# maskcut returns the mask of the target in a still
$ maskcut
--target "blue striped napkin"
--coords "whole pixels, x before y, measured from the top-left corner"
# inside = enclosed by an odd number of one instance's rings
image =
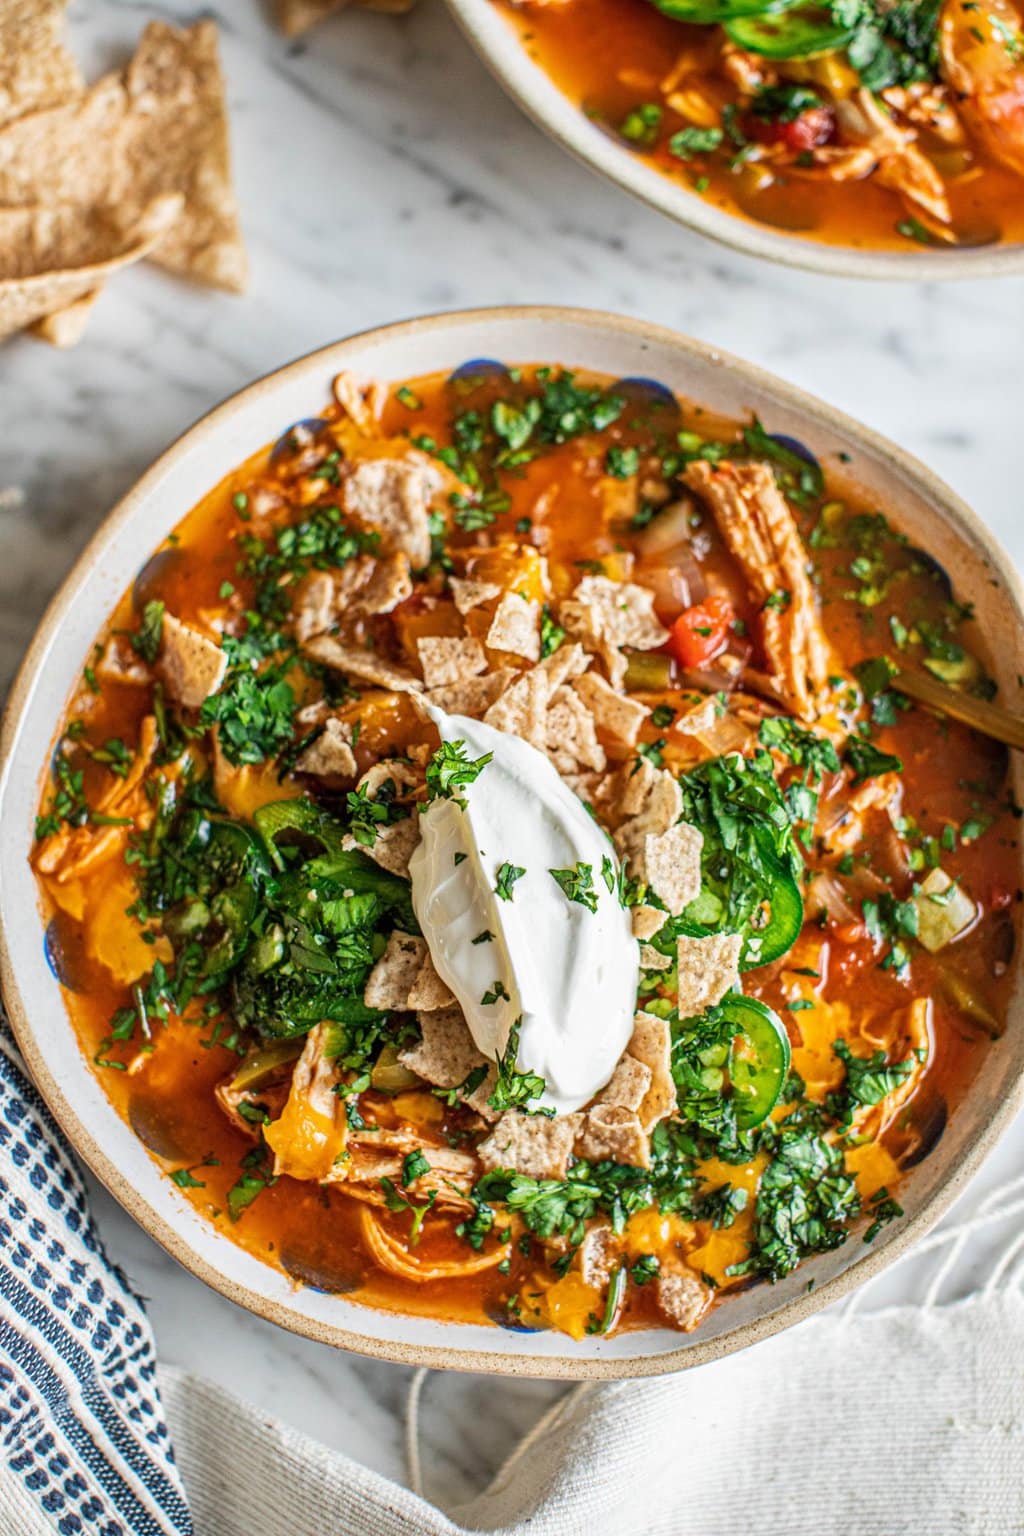
[[[0,1012],[0,1534],[10,1536],[192,1536],[193,1524],[175,1461],[157,1385],[154,1340],[141,1303],[118,1268],[108,1260],[91,1217],[83,1177],[56,1124],[25,1073],[5,1019]]]

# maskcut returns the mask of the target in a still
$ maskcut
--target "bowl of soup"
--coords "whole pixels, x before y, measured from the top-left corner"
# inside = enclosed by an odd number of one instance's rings
[[[847,276],[925,279],[992,275],[1024,269],[1024,23],[1016,0],[912,0],[816,5],[792,0],[447,0],[469,40],[515,100],[554,138],[590,166],[679,222],[754,256]]]
[[[1000,742],[1024,676],[1020,585],[1006,557],[970,511],[919,463],[826,406],[729,355],[636,321],[582,311],[503,309],[418,319],[329,346],[244,389],[183,434],[109,516],[46,614],[12,693],[5,724],[0,862],[4,997],[29,1067],[70,1141],[136,1220],[195,1274],[258,1314],[322,1341],[404,1362],[564,1377],[640,1375],[678,1369],[721,1355],[802,1318],[885,1267],[949,1205],[1021,1101],[1019,763]]]

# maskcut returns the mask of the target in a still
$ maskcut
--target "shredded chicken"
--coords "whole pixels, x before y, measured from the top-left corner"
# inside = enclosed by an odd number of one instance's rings
[[[808,558],[792,514],[778,488],[768,464],[738,464],[727,460],[714,467],[704,461],[695,461],[683,472],[687,485],[705,499],[729,548],[741,568],[750,593],[761,606],[759,624],[771,689],[800,719],[813,719],[829,674],[829,645],[821,624],[816,597],[807,572]]]

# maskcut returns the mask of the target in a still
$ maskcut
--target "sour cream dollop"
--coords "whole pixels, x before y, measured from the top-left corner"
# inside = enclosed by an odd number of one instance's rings
[[[410,862],[413,906],[436,969],[459,1001],[478,1049],[492,1061],[503,1057],[516,1019],[521,1020],[516,1066],[544,1078],[546,1092],[529,1107],[547,1106],[562,1114],[575,1111],[607,1083],[632,1034],[640,955],[629,915],[601,874],[607,858],[619,872],[612,844],[542,752],[517,737],[476,720],[429,709],[444,742],[463,742],[467,759],[493,756],[474,781],[455,791],[463,802],[437,798],[421,817],[421,840]],[[590,867],[596,911],[570,899],[549,871],[585,867]],[[523,869],[506,901],[496,892],[503,864]]]

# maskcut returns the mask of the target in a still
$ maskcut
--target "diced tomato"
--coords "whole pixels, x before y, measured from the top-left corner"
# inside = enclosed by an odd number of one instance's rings
[[[835,129],[835,118],[831,108],[823,105],[809,108],[788,122],[778,119],[767,121],[755,118],[750,125],[751,136],[763,143],[781,145],[794,154],[804,153],[828,142],[833,136]]]
[[[725,649],[735,616],[731,603],[724,596],[710,595],[701,602],[686,609],[676,620],[671,629],[668,646],[678,663],[686,669],[704,667]]]

